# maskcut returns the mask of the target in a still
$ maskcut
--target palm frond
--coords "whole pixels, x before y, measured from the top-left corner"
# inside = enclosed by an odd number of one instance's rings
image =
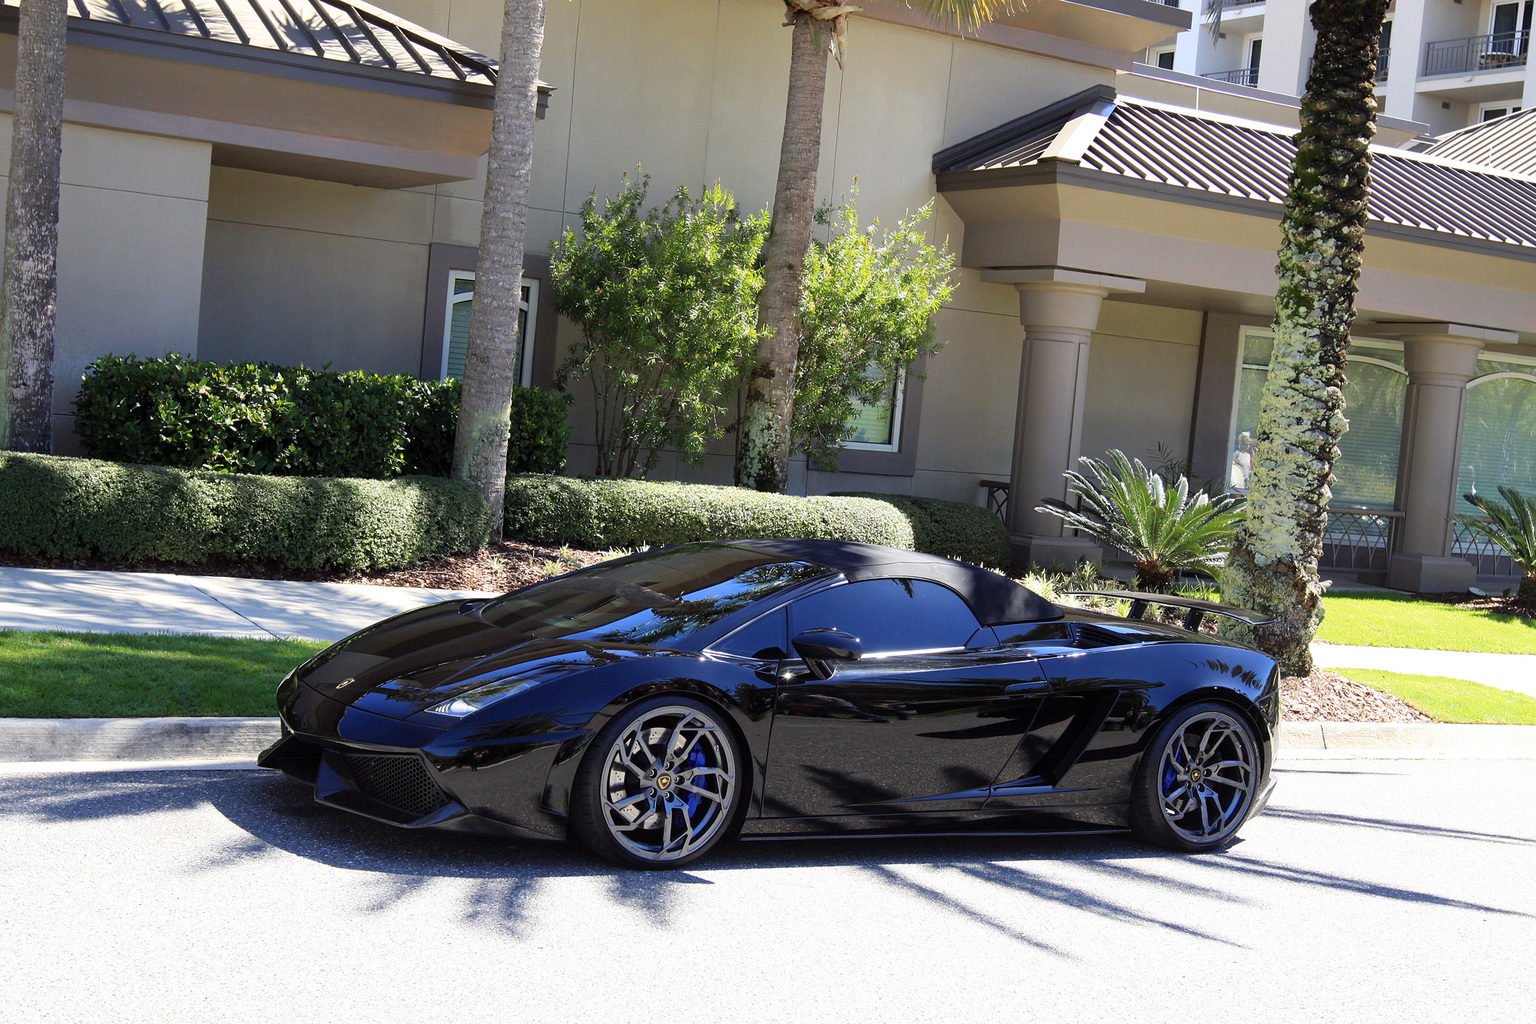
[[[1466,494],[1465,499],[1485,515],[1486,519],[1470,516],[1459,517],[1462,522],[1488,537],[1505,550],[1527,575],[1536,575],[1536,501],[1507,486],[1499,486],[1498,490],[1503,502],[1484,495]]]
[[[1244,512],[1244,498],[1226,493],[1213,497],[1181,475],[1169,486],[1158,472],[1114,449],[1102,460],[1084,457],[1079,460],[1081,469],[1065,472],[1069,490],[1079,498],[1078,508],[1051,498],[1035,509],[1061,518],[1066,527],[1085,533],[1102,544],[1124,550],[1155,575],[1157,571],[1171,573],[1189,569],[1214,570],[1222,564],[1233,533]]]

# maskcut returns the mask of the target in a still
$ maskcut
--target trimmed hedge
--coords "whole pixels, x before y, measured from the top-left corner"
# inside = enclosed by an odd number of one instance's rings
[[[0,549],[41,557],[100,557],[125,560],[147,559],[194,564],[214,558],[271,563],[297,569],[385,570],[402,567],[429,557],[478,549],[489,541],[489,508],[475,489],[453,481],[427,477],[380,480],[278,477],[195,471],[26,454],[0,453]]]
[[[262,363],[218,363],[194,360],[175,353],[159,358],[103,356],[90,365],[75,402],[77,435],[90,456],[118,462],[289,476],[387,478],[402,475],[448,476],[460,390],[458,381],[423,381],[409,376],[335,372]],[[569,436],[565,412],[570,398],[537,388],[517,388],[513,394],[508,472],[561,472]]]
[[[1006,527],[994,513],[973,504],[936,498],[859,492],[834,492],[847,497],[859,497],[886,502],[902,512],[911,523],[916,550],[948,557],[978,565],[1004,569],[1012,563],[1012,549]]]
[[[908,549],[913,548],[913,529],[906,516],[889,504],[858,497],[797,497],[729,487],[616,479],[580,479],[535,475],[509,477],[506,498],[506,534],[537,543],[564,544],[598,550],[615,547],[662,546],[694,541],[780,537],[858,541]]]

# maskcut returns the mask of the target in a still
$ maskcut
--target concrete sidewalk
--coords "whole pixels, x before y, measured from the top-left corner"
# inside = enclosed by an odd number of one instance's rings
[[[1528,655],[1353,646],[1313,643],[1311,649],[1315,663],[1329,669],[1363,668],[1467,680],[1502,689],[1516,691],[1536,697],[1536,655]]]
[[[445,599],[486,595],[476,592],[151,573],[31,569],[0,567],[0,629],[193,634],[263,639],[298,638],[328,642],[338,640],[382,618]]]

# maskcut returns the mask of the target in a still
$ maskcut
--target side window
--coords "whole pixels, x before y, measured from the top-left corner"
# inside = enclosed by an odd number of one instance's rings
[[[941,585],[925,581],[884,579],[853,582],[805,598],[792,605],[792,628],[796,633],[813,628],[836,628],[860,638],[866,655],[910,651],[964,648],[980,626],[964,599]]]
[[[445,323],[441,379],[462,378],[468,342],[470,317],[474,295],[475,275],[474,271],[450,270]],[[533,361],[530,357],[531,347],[528,343],[532,326],[536,322],[539,281],[525,276],[522,281],[515,355],[517,370],[516,384],[526,387],[531,385]]]
[[[785,657],[787,644],[786,627],[787,613],[784,607],[765,614],[735,630],[711,647],[714,651],[746,658],[769,660]]]

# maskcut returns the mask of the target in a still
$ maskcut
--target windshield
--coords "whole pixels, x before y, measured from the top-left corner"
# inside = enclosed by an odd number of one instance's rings
[[[517,633],[543,639],[574,639],[594,642],[660,646],[681,646],[694,634],[774,593],[829,574],[828,568],[804,561],[786,560],[784,556],[721,545],[707,545],[638,555],[533,586],[489,603],[481,612],[486,621]]]

